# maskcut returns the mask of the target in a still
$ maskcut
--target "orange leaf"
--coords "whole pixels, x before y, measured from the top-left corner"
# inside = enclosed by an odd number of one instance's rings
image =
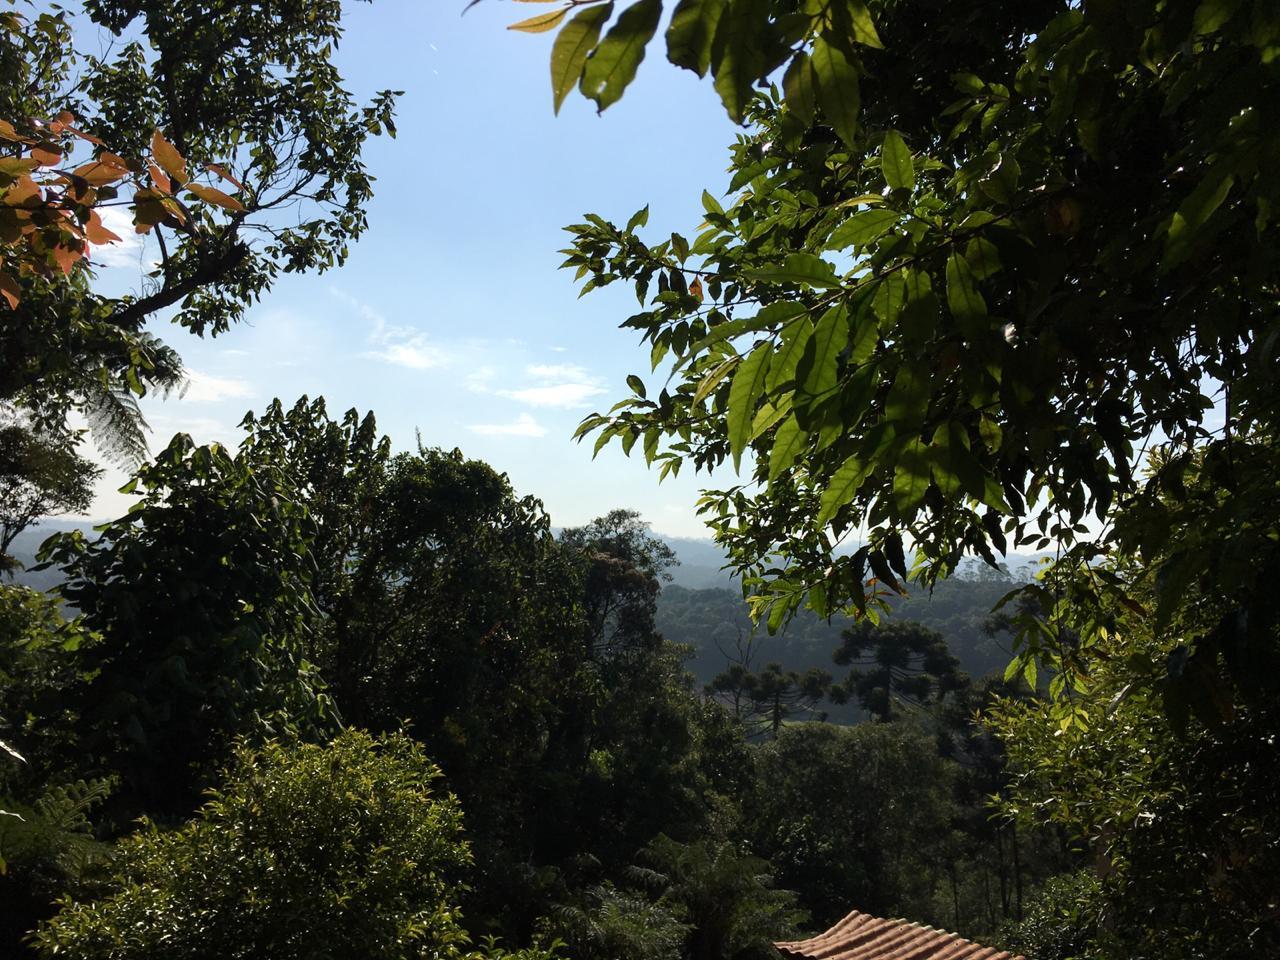
[[[26,139],[20,136],[12,125],[6,121],[0,120],[0,138],[12,142],[26,142]]]
[[[704,298],[703,286],[699,278],[695,277],[688,287],[689,292],[699,303],[703,302]]]
[[[151,148],[153,156],[158,163],[171,177],[180,182],[185,182],[187,178],[184,159],[178,151],[157,129],[153,134]]]
[[[62,161],[62,153],[59,147],[52,142],[44,141],[33,147],[30,154],[41,166],[52,166]]]
[[[228,210],[237,211],[246,211],[245,206],[237,199],[215,188],[197,183],[186,184],[186,189],[204,201]]]
[[[63,110],[56,116],[55,120],[65,126],[69,125],[75,122],[75,116],[69,111]]]
[[[65,275],[69,274],[74,267],[85,255],[87,250],[83,248],[83,244],[78,243],[74,245],[65,242],[54,247],[52,251],[55,260]]]
[[[152,180],[156,187],[165,193],[171,193],[173,189],[173,185],[170,179],[160,169],[153,161],[148,164],[148,171]]]
[[[127,168],[99,160],[87,163],[72,171],[72,175],[83,179],[93,186],[100,186],[108,184],[127,176],[129,172]]]
[[[221,178],[231,183],[240,190],[244,189],[243,184],[233,176],[223,165],[211,163],[207,165],[207,169],[214,173]]]
[[[93,144],[101,146],[103,142],[100,138],[68,125],[66,130],[76,136]]]
[[[104,226],[97,211],[90,211],[89,218],[85,226],[85,233],[90,242],[96,244],[106,244],[120,242],[122,238]]]
[[[510,25],[506,29],[533,33],[546,32],[558,25],[564,18],[570,8],[566,7],[559,10],[535,16]]]
[[[31,207],[38,206],[42,198],[40,189],[29,175],[23,175],[4,193],[3,200],[6,205]]]
[[[16,281],[4,271],[0,271],[0,294],[7,303],[11,309],[16,309],[19,302],[20,288]]]

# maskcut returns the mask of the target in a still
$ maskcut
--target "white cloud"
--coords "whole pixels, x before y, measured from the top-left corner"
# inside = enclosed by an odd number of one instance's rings
[[[500,395],[531,406],[569,409],[586,406],[588,398],[605,393],[604,389],[596,385],[588,383],[563,383],[517,390],[505,390],[497,391]]]
[[[431,342],[425,333],[415,328],[389,324],[383,316],[369,305],[338,289],[331,287],[330,293],[356,311],[358,315],[371,324],[372,328],[368,336],[368,342],[374,348],[361,354],[365,358],[411,369],[422,370],[446,365],[450,359],[444,350]]]
[[[117,242],[92,246],[89,257],[90,263],[109,268],[128,267],[152,269],[153,264],[144,261],[144,236],[137,233],[130,212],[125,207],[99,207],[98,212],[104,226],[122,239]]]
[[[464,378],[464,384],[469,391],[477,393],[489,393],[492,389],[492,383],[498,373],[493,367],[485,365],[474,369]]]
[[[526,375],[541,383],[521,389],[507,389],[497,391],[498,395],[532,406],[568,409],[586,406],[589,398],[605,393],[599,379],[580,366],[567,364],[557,365],[538,364],[526,367]]]
[[[530,414],[523,413],[518,416],[514,422],[506,424],[482,424],[470,425],[466,428],[476,434],[487,436],[514,436],[541,437],[546,435],[546,428],[542,427]]]
[[[188,384],[181,395],[184,400],[196,402],[217,402],[225,400],[250,398],[256,395],[253,387],[248,381],[236,378],[225,378],[189,369],[187,373]]]
[[[558,365],[536,364],[526,368],[527,374],[541,380],[559,380],[588,381],[592,379],[587,371],[581,366],[568,364]]]

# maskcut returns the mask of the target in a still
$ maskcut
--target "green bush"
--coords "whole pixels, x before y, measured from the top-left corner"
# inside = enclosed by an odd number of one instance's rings
[[[221,789],[212,793],[194,820],[176,830],[162,831],[149,824],[119,845],[116,891],[97,902],[77,903],[65,898],[60,913],[35,935],[40,956],[101,960],[236,960],[356,960],[469,957],[458,908],[459,877],[471,857],[461,835],[461,812],[455,799],[435,788],[440,773],[413,741],[399,734],[376,739],[363,732],[346,732],[327,746],[268,744],[260,749],[240,749]]]

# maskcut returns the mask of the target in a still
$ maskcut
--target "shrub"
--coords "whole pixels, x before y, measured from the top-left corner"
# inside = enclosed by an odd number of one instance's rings
[[[150,824],[120,844],[116,890],[104,899],[83,904],[64,899],[60,913],[37,933],[34,944],[42,957],[73,956],[82,960],[126,960],[163,957],[167,960],[327,960],[467,957],[467,939],[456,904],[460,892],[459,877],[471,857],[461,835],[461,812],[455,799],[436,788],[440,773],[412,740],[400,734],[375,739],[364,732],[346,732],[327,746],[268,744],[258,749],[240,748],[223,784],[185,827],[165,832]]]

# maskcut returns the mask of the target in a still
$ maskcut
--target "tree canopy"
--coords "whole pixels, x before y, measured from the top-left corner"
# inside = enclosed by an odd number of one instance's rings
[[[573,227],[566,263],[588,289],[626,281],[642,305],[622,326],[638,331],[666,385],[654,392],[633,376],[631,397],[583,422],[580,435],[639,449],[661,472],[732,465],[742,480],[705,494],[701,509],[774,628],[806,600],[819,612],[867,604],[915,571],[927,581],[950,574],[966,554],[994,563],[1009,548],[1064,548],[1058,571],[1075,570],[1116,549],[1146,557],[1158,594],[1153,616],[1167,628],[1193,577],[1253,625],[1275,622],[1255,575],[1274,568],[1275,498],[1261,489],[1274,472],[1276,307],[1276,98],[1280,16],[1272,3],[1163,0],[1121,4],[796,3],[689,1],[678,4],[665,40],[674,63],[713,74],[731,115],[749,125],[734,146],[728,184],[703,196],[703,225],[694,237],[645,238],[646,209],[620,227],[595,214]],[[599,42],[574,25],[611,7],[590,4],[560,31],[557,53],[578,36],[584,91],[605,107],[622,92],[661,3],[631,4]],[[1222,486],[1251,493],[1199,508],[1183,500],[1188,473],[1210,463]],[[1023,668],[1038,654],[1064,675],[1079,674],[1053,631],[1024,633]],[[1225,572],[1213,560],[1235,530],[1249,530],[1253,570]],[[1071,597],[1077,606],[1126,587],[1089,569]],[[1253,629],[1230,634],[1255,657],[1266,644]],[[1144,454],[1163,449],[1158,471],[1144,472]],[[1058,594],[1038,595],[1051,619]],[[781,87],[764,86],[786,65]],[[591,80],[612,63],[607,84]]]

